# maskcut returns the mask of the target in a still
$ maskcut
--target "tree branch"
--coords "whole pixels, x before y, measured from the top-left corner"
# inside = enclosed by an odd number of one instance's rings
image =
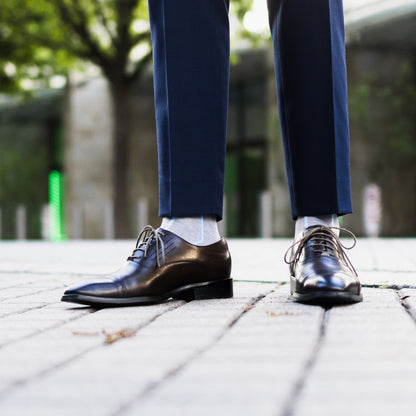
[[[114,47],[116,43],[115,40],[114,33],[110,30],[110,26],[107,18],[104,12],[101,4],[99,0],[92,0],[93,5],[94,3],[96,14],[101,24],[104,28],[108,35]]]
[[[150,45],[151,39],[151,33],[149,30],[147,31],[136,34],[135,35],[131,37],[131,46],[133,47],[137,45],[139,43],[145,41],[149,42]]]
[[[152,58],[152,52],[151,50],[136,64],[136,68],[127,76],[126,80],[128,84],[130,84],[137,80],[142,74],[149,62],[151,62]]]
[[[132,22],[134,9],[138,6],[140,0],[116,0],[115,6],[117,14],[117,47],[119,54],[120,58],[126,61],[130,51],[133,45],[130,33],[130,27]]]
[[[73,16],[64,0],[53,0],[56,6],[60,15],[63,24],[70,27],[75,34],[80,38],[82,44],[86,46],[85,52],[80,51],[82,56],[92,61],[102,68],[103,72],[107,74],[111,63],[109,60],[101,50],[99,46],[91,34],[88,29],[87,19],[78,0],[73,0],[72,4],[72,8],[76,13],[78,21]]]
[[[7,18],[7,28],[12,32],[9,36],[18,49],[24,51],[25,48],[18,45],[25,45],[29,44],[37,46],[49,48],[54,51],[61,50],[68,50],[75,55],[80,55],[85,52],[75,48],[67,41],[60,39],[53,38],[48,34],[39,35],[39,33],[32,30],[28,30],[29,24],[23,25],[21,21],[14,18],[14,15]],[[42,19],[37,13],[27,13],[26,18],[29,23],[33,23],[42,24]],[[1,46],[0,50],[2,50]]]

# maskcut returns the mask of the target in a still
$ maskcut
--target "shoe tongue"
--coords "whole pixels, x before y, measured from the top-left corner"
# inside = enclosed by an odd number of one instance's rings
[[[304,233],[305,235],[309,232],[315,229],[319,228],[323,228],[326,226],[320,225],[314,225],[310,226],[306,228],[305,229]]]
[[[325,237],[330,239],[333,238],[333,234],[332,230],[328,227],[319,225],[315,225],[309,227],[305,229],[304,234],[304,236],[311,233],[315,230],[318,230],[318,235],[312,235],[311,238],[315,240],[321,240],[321,241],[326,238]]]
[[[314,229],[317,229],[321,228],[323,235],[320,234],[321,230],[320,230],[319,234],[313,235],[309,238],[309,244],[311,245],[313,254],[316,256],[317,255],[320,257],[334,257],[333,251],[328,243],[325,243],[325,240],[332,239],[331,234],[329,228],[327,231],[326,227],[318,225],[314,225],[305,229],[304,236],[314,231]]]
[[[304,237],[315,229],[320,227],[322,227],[318,225],[314,225],[306,228],[298,234],[295,237],[295,241],[299,241],[303,239]],[[314,238],[313,236],[312,238]]]

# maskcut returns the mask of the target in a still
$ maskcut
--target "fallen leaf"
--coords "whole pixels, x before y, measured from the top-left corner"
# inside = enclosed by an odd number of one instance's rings
[[[268,315],[277,317],[280,316],[291,316],[300,315],[297,313],[292,313],[285,311],[286,312],[277,313],[270,311],[266,311],[266,312]]]
[[[103,330],[102,332],[105,336],[106,337],[105,342],[106,344],[110,344],[115,342],[123,338],[126,338],[131,337],[135,335],[137,331],[137,329],[131,328],[124,328],[120,330],[113,333],[108,333],[107,331]]]
[[[81,331],[71,330],[71,331],[73,335],[88,336],[96,336],[100,334],[99,332],[93,332]]]

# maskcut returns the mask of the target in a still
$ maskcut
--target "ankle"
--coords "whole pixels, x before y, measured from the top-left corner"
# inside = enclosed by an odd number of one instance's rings
[[[338,215],[334,214],[329,215],[315,216],[301,216],[296,219],[295,228],[295,239],[299,239],[303,234],[307,228],[314,226],[339,227]],[[333,230],[335,234],[339,235],[339,230]]]
[[[163,218],[162,221],[161,228],[169,231],[175,234],[184,240],[194,245],[201,246],[205,246],[213,244],[217,242],[221,239],[218,228],[216,219],[214,215],[200,215],[202,216],[171,218]]]

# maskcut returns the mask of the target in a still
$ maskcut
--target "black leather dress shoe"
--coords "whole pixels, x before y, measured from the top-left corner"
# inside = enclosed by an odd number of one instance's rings
[[[290,266],[291,277],[290,282],[291,298],[297,302],[329,306],[339,304],[348,304],[362,301],[361,286],[356,272],[343,249],[348,248],[342,245],[337,235],[328,227],[315,226],[307,229],[302,238],[291,247],[286,254],[285,260]],[[351,248],[355,245],[355,237],[349,230],[344,230],[354,237],[354,244]],[[286,257],[291,253],[290,260]]]
[[[207,246],[195,246],[185,241],[171,232],[146,226],[137,240],[135,249],[124,265],[117,272],[94,281],[86,282],[66,290],[61,300],[67,302],[72,302],[100,307],[115,306],[140,305],[157,303],[170,298],[186,300],[220,298],[228,298],[233,296],[233,285],[230,277],[231,267],[231,258],[226,241],[222,239],[217,243]]]

